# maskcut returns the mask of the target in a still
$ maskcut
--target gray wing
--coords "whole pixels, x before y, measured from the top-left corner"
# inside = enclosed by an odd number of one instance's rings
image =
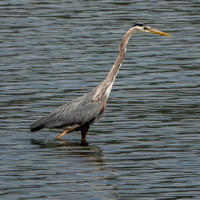
[[[89,125],[95,121],[100,117],[104,110],[104,105],[103,101],[93,101],[91,97],[90,93],[88,94],[83,96],[68,103],[63,105],[48,115],[39,119],[32,124],[30,128],[31,128],[31,131],[36,131],[41,129],[45,127],[52,128],[64,128],[76,125],[83,126],[81,125],[87,124]]]
[[[104,109],[102,101],[94,102],[89,102],[86,104],[82,105],[75,101],[73,101],[68,104],[65,104],[57,109],[49,115],[46,118],[45,123],[45,127],[52,128],[62,128],[70,126],[78,125],[82,126],[82,125],[86,124],[90,125],[92,123],[97,119],[98,119],[103,112]]]

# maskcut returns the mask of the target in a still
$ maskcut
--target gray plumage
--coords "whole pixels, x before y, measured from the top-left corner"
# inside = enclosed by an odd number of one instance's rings
[[[92,98],[94,91],[93,89],[91,92],[80,97],[59,107],[49,114],[48,115],[37,120],[32,124],[31,124],[30,128],[32,132],[37,131],[43,128],[58,128],[58,129],[62,128],[77,127],[76,129],[80,128],[87,125],[88,126],[90,125],[100,117],[104,110],[104,102],[100,100],[101,101],[94,101]]]
[[[101,116],[105,109],[107,100],[111,91],[114,82],[118,72],[122,64],[125,55],[126,49],[128,42],[132,35],[138,32],[148,32],[167,36],[171,36],[169,34],[165,33],[142,24],[136,24],[131,28],[130,28],[124,36],[121,41],[119,54],[114,64],[110,70],[108,74],[102,83],[96,87],[89,93],[61,106],[54,111],[48,115],[41,118],[37,120],[32,124],[31,124],[30,128],[32,132],[37,131],[43,128],[62,128],[66,130],[55,139],[60,139],[64,135],[73,131],[80,130],[82,135],[81,143],[83,144],[87,143],[85,139],[90,126],[92,124]]]

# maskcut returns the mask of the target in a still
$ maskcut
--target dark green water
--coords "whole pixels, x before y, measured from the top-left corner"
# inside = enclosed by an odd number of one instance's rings
[[[200,81],[199,58],[200,45],[199,41],[200,35],[200,2],[196,0],[188,1],[108,1],[68,1],[11,0],[0,2],[0,78],[1,82],[0,95],[1,114],[0,119],[0,134],[1,138],[0,147],[0,197],[5,200],[12,199],[27,200],[36,199],[60,199],[121,200],[130,199],[155,200],[199,199],[200,195],[200,102],[199,93]],[[30,133],[29,126],[35,119],[46,114],[66,102],[88,92],[104,78],[117,57],[119,43],[125,32],[136,22],[142,22],[161,30],[170,33],[173,37],[163,37],[158,35],[138,34],[130,39],[125,59],[117,78],[109,99],[106,112],[103,118],[91,127],[87,139],[89,146],[80,146],[80,133],[74,133],[67,135],[59,142],[54,139],[62,131],[45,129],[35,133]]]

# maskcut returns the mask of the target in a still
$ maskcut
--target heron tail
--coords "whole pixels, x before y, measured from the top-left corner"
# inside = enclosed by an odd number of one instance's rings
[[[44,117],[43,117],[39,119],[34,122],[30,125],[31,132],[34,132],[44,128],[45,126],[45,122],[46,118]]]

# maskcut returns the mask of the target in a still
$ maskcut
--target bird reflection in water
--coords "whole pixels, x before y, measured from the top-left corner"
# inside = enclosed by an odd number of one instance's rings
[[[70,148],[70,155],[76,154],[88,156],[91,156],[95,158],[95,160],[98,160],[98,162],[103,162],[103,158],[104,156],[102,152],[104,151],[100,148],[93,145],[92,146],[87,145],[83,145],[76,141],[74,142],[67,142],[66,140],[52,141],[48,141],[44,139],[39,140],[37,139],[30,139],[30,143],[33,145],[37,145],[41,148],[61,149],[66,148]],[[77,151],[78,148],[81,151]],[[67,153],[68,155],[68,152]]]

